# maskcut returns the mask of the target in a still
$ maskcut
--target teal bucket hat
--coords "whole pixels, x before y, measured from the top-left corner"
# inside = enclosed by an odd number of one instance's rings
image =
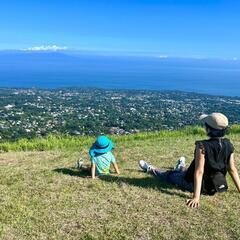
[[[99,136],[101,137],[98,137],[94,144],[91,147],[89,153],[91,157],[93,157],[97,154],[102,154],[106,153],[110,151],[114,148],[114,146],[112,142],[108,137],[104,136]]]

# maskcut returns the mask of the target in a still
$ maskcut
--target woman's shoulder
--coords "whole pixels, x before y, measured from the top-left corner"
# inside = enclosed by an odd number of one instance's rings
[[[205,144],[203,143],[207,140],[197,140],[195,143],[195,147],[196,145],[195,150],[195,151],[199,151],[203,154],[205,154]]]
[[[199,140],[195,141],[195,143],[196,147],[203,148],[204,148],[204,146],[208,140],[206,139],[202,139],[204,140]]]

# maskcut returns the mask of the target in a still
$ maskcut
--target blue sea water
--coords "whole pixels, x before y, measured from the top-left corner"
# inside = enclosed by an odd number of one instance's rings
[[[235,63],[231,64],[206,62],[193,62],[153,60],[137,60],[106,58],[73,58],[66,60],[52,59],[48,61],[36,58],[35,61],[24,60],[14,61],[5,61],[0,59],[0,87],[29,87],[50,88],[73,87],[90,87],[120,89],[135,89],[158,90],[177,90],[204,93],[217,95],[240,96],[240,64]]]
[[[155,73],[133,73],[111,72],[97,72],[93,71],[89,72],[31,72],[25,71],[19,72],[9,72],[1,73],[0,86],[3,87],[27,87],[50,88],[73,87],[92,87],[118,89],[135,89],[158,90],[180,90],[219,95],[240,96],[240,73],[234,73],[203,71],[190,71],[174,71],[168,72],[164,71]]]

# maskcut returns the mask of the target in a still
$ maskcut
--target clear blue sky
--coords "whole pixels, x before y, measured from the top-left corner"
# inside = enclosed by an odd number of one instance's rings
[[[0,4],[0,49],[18,49],[44,45],[51,45],[66,46],[74,49],[78,49],[131,52],[148,52],[163,55],[189,57],[203,57],[240,58],[240,1],[236,0],[172,0],[161,1],[157,0],[30,0],[3,0]]]

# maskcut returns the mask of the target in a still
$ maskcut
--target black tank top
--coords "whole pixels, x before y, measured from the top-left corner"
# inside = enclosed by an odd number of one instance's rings
[[[210,139],[201,141],[197,141],[195,144],[204,152],[205,156],[205,162],[203,178],[203,183],[202,185],[206,184],[206,182],[204,183],[213,173],[220,172],[226,175],[229,162],[231,154],[234,152],[234,148],[230,140],[225,138],[226,139]],[[188,182],[194,182],[195,163],[195,158],[190,165],[187,171],[185,176],[185,180]]]

